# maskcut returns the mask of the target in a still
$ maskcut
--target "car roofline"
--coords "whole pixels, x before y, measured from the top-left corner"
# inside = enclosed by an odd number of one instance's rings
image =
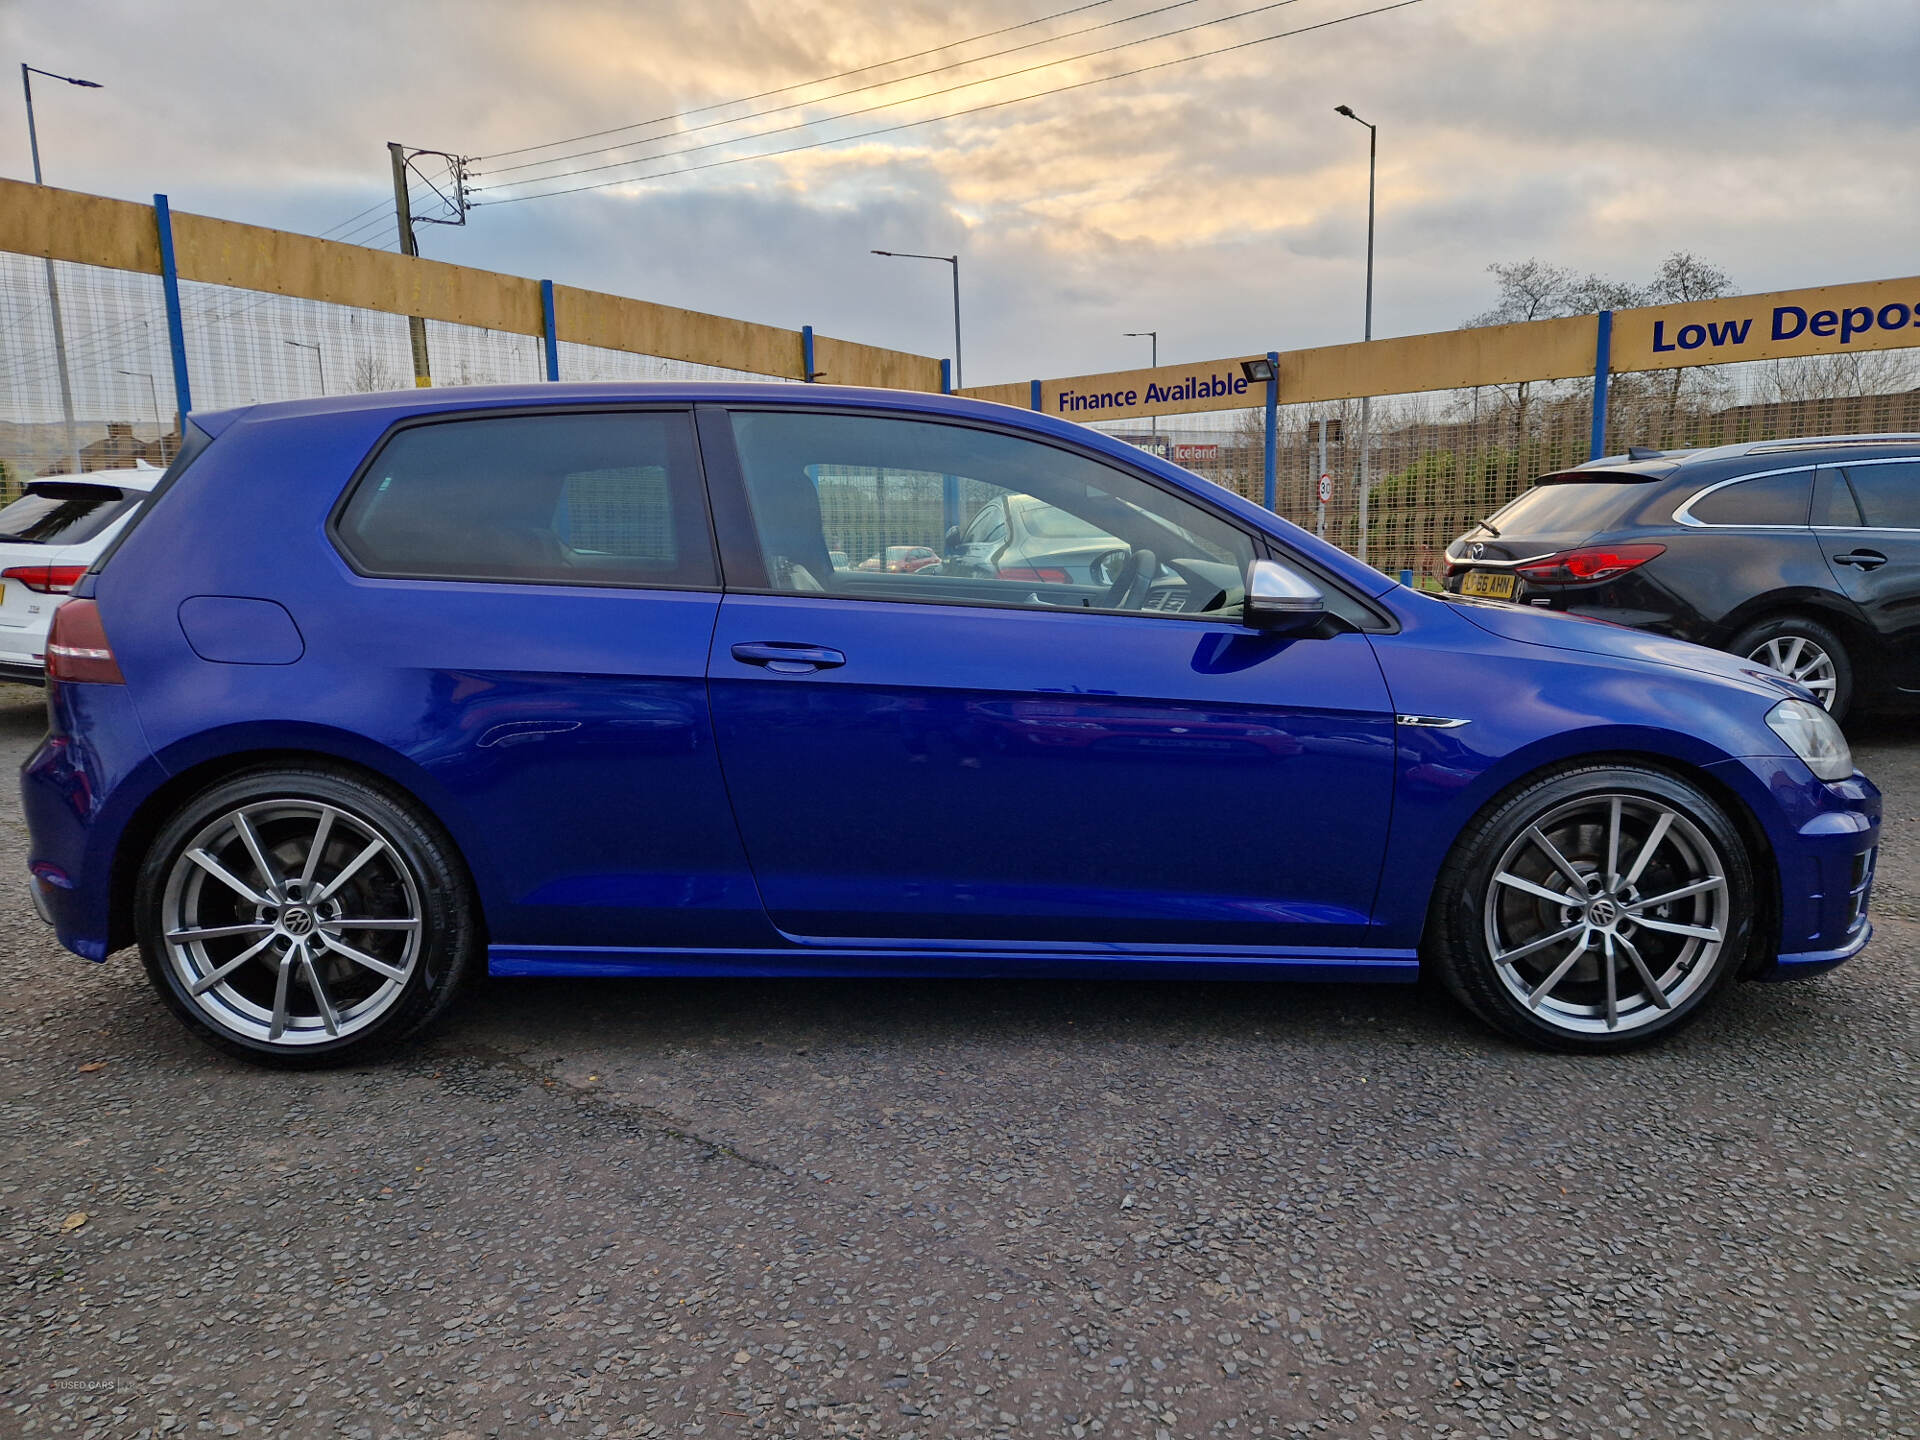
[[[439,387],[262,403],[231,411],[193,414],[192,421],[216,436],[233,426],[366,415],[402,418],[474,411],[627,404],[827,407],[863,410],[879,415],[898,412],[1015,427],[1039,438],[1052,438],[1149,473],[1179,487],[1198,491],[1205,500],[1268,536],[1277,537],[1372,599],[1393,589],[1397,581],[1242,495],[1093,427],[1027,408],[955,395],[893,389],[770,381],[652,381],[648,382],[536,382],[501,386]]]

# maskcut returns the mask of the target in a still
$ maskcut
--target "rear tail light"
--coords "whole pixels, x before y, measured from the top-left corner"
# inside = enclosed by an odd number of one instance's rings
[[[86,565],[30,565],[10,568],[0,572],[0,580],[16,582],[35,592],[45,594],[65,594],[70,592],[87,570]]]
[[[1060,584],[1068,583],[1070,578],[1066,570],[1050,567],[1000,567],[997,572],[998,578],[1005,580]]]
[[[1516,566],[1516,573],[1534,585],[1545,585],[1589,582],[1610,579],[1639,567],[1663,553],[1666,547],[1656,543],[1635,543],[1583,548],[1551,555]]]
[[[123,684],[124,680],[105,634],[96,602],[90,599],[69,600],[58,610],[53,619],[46,647],[46,672],[50,682]]]

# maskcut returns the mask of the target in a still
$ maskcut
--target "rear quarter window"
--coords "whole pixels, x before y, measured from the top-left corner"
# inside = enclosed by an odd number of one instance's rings
[[[1711,526],[1807,526],[1812,494],[1812,470],[1802,470],[1743,479],[1701,492],[1687,507],[1686,512],[1694,521]]]
[[[461,419],[409,426],[392,435],[366,469],[338,517],[335,534],[343,550],[362,572],[399,578],[490,580],[581,585],[712,587],[718,583],[704,490],[688,416],[681,412],[605,412]]]

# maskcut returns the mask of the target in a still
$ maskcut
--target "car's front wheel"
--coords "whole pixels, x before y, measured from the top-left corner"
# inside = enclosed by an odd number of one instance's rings
[[[449,840],[406,800],[351,773],[286,767],[247,773],[220,783],[186,804],[160,832],[144,860],[136,892],[136,927],[150,981],[173,1011],[208,1042],[244,1058],[269,1064],[313,1066],[364,1058],[425,1027],[450,1003],[476,951],[469,886]]]
[[[1755,881],[1745,842],[1718,803],[1678,777],[1631,764],[1566,769],[1526,785],[1478,817],[1459,840],[1438,884],[1430,959],[1454,994],[1481,1019],[1512,1035],[1545,1047],[1585,1051],[1623,1050],[1671,1032],[1693,1017],[1716,989],[1740,968],[1754,933]]]

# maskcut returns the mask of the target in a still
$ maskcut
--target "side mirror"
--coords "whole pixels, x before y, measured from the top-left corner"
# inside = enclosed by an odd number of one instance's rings
[[[1325,600],[1321,591],[1303,576],[1275,561],[1257,558],[1248,568],[1243,615],[1245,625],[1276,633],[1296,633],[1316,626],[1326,614]]]
[[[956,525],[948,528],[945,533],[943,541],[943,547],[946,554],[953,554],[960,548],[963,538],[962,528]]]

